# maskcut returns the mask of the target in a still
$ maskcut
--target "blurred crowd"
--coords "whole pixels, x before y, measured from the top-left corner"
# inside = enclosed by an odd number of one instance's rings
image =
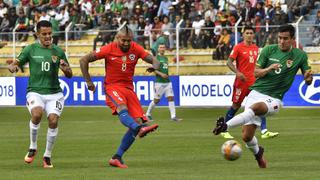
[[[135,32],[135,40],[146,48],[149,48],[150,40],[154,42],[161,36],[165,36],[167,40],[167,45],[170,50],[175,46],[176,26],[183,19],[178,32],[180,37],[179,44],[181,48],[215,48],[219,49],[221,53],[215,55],[217,59],[223,59],[235,42],[237,37],[240,42],[241,32],[241,27],[236,35],[236,31],[232,28],[241,16],[242,20],[240,26],[246,25],[250,25],[254,26],[256,32],[255,37],[257,45],[261,47],[269,43],[275,43],[276,28],[266,28],[266,24],[273,26],[296,21],[299,16],[308,14],[310,10],[314,8],[315,0],[200,0],[122,0],[0,0],[0,23],[1,41],[12,41],[12,36],[3,33],[13,32],[14,28],[18,32],[17,41],[26,41],[30,32],[34,32],[35,26],[40,20],[47,20],[52,22],[53,26],[53,31],[54,43],[58,43],[59,39],[65,39],[64,33],[60,33],[70,24],[71,30],[69,37],[72,40],[77,40],[81,38],[81,31],[91,29],[97,29],[99,32],[94,41],[94,50],[98,42],[107,43],[113,40],[117,28],[124,22]],[[320,34],[319,28],[313,32]]]

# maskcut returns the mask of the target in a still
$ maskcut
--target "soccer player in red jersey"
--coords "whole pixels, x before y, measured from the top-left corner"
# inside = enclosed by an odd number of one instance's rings
[[[254,29],[248,26],[244,28],[243,37],[243,42],[239,43],[240,44],[235,45],[228,59],[227,66],[236,74],[236,78],[234,84],[232,100],[233,103],[226,114],[225,119],[226,122],[234,117],[235,114],[241,106],[244,99],[250,92],[249,88],[255,81],[254,72],[255,66],[259,51],[258,47],[253,43],[254,33]],[[266,125],[266,121],[265,117],[261,117],[262,121],[261,126],[261,133],[263,134],[260,136],[264,139],[274,137],[278,135],[278,132],[271,132],[267,130]],[[224,138],[231,139],[233,138],[229,132],[220,133]],[[234,61],[236,62],[236,66],[234,66]]]
[[[88,88],[91,91],[95,91],[95,86],[91,80],[88,64],[100,59],[105,59],[105,83],[106,103],[112,110],[113,114],[118,116],[122,124],[129,129],[123,137],[120,145],[116,153],[109,161],[109,165],[121,168],[127,168],[122,159],[123,154],[128,150],[135,140],[135,136],[142,137],[158,128],[158,124],[150,125],[143,124],[148,121],[145,115],[137,96],[134,91],[133,83],[133,79],[135,67],[139,58],[143,59],[146,62],[153,65],[146,70],[152,72],[159,68],[160,62],[144,50],[144,48],[138,44],[132,41],[133,33],[126,25],[123,28],[119,30],[115,38],[115,41],[97,50],[86,55],[80,59],[80,67]],[[142,119],[142,123],[138,121]]]

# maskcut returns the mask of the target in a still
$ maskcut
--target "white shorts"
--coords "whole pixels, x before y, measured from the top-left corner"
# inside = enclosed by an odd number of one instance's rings
[[[279,112],[279,111],[282,106],[282,101],[278,99],[272,97],[261,93],[257,91],[253,90],[252,90],[247,97],[247,100],[245,104],[245,109],[249,108],[251,106],[256,103],[261,102],[265,103],[267,105],[268,109],[268,112],[263,116],[268,116],[273,115]],[[260,126],[261,124],[261,119],[259,116],[255,116],[254,118],[244,125],[254,124]]]
[[[27,92],[26,98],[27,100],[26,105],[31,115],[31,110],[35,107],[42,107],[42,109],[44,109],[47,115],[48,118],[49,114],[56,114],[59,116],[61,115],[64,105],[64,98],[63,93],[60,92],[55,94],[44,95],[37,93],[33,92],[29,92],[28,94]]]
[[[162,95],[165,94],[165,97],[174,96],[172,85],[172,83],[171,82],[167,83],[160,83],[156,82],[154,88],[154,98],[157,99],[161,99]]]

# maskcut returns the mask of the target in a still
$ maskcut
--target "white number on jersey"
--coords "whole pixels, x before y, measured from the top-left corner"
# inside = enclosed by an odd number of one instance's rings
[[[44,71],[49,71],[50,69],[50,63],[48,62],[41,62],[41,70]]]

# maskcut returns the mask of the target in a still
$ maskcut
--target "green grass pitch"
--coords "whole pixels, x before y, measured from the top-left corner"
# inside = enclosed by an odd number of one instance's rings
[[[220,147],[225,140],[219,136],[215,136],[211,133],[216,117],[225,113],[226,108],[178,108],[176,113],[185,120],[178,123],[169,120],[169,113],[167,108],[155,108],[154,113],[154,122],[159,124],[158,130],[142,139],[138,139],[124,157],[125,163],[130,167],[126,169],[119,169],[111,167],[106,163],[115,152],[126,129],[120,123],[116,116],[110,116],[110,110],[105,107],[66,107],[59,123],[59,135],[53,153],[52,161],[55,167],[54,169],[43,169],[41,159],[44,152],[47,127],[47,122],[44,118],[41,125],[38,143],[39,152],[33,164],[25,164],[23,160],[29,145],[29,132],[28,123],[30,117],[26,107],[12,107],[10,108],[0,108],[0,179],[12,179],[16,180],[25,179],[94,179],[140,179],[159,179],[163,180],[172,179],[190,180],[209,179],[265,179],[318,179],[320,170],[320,128],[319,109],[300,109],[296,108],[288,109],[282,109],[278,115],[268,118],[267,124],[270,130],[281,132],[278,138],[262,140],[258,131],[257,135],[259,143],[265,147],[265,157],[268,162],[268,169],[259,169],[252,155],[241,140],[241,128],[235,128],[230,131],[242,145],[243,153],[241,158],[233,162],[225,161],[220,152]]]

